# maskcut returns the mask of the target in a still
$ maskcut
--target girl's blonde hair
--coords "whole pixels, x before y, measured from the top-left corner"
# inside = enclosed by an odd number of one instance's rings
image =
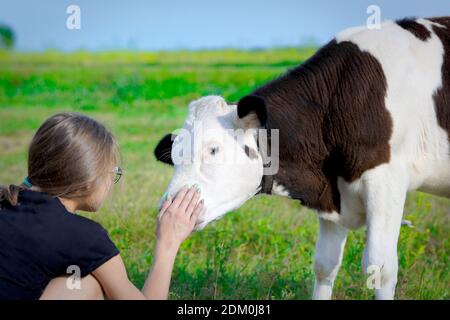
[[[60,113],[49,118],[43,123],[34,136],[29,146],[28,159],[28,178],[32,185],[37,187],[41,191],[55,197],[62,197],[68,199],[87,199],[100,187],[111,174],[118,161],[118,148],[114,136],[101,124],[95,120],[77,113]],[[26,188],[23,184],[19,185],[0,186],[0,201],[5,200],[12,205],[17,205],[19,190]]]

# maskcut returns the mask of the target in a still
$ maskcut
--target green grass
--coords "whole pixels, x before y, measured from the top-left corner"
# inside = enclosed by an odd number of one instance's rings
[[[153,150],[160,137],[182,125],[189,101],[206,94],[220,94],[230,101],[235,101],[259,85],[303,61],[313,53],[314,49],[278,49],[276,50],[245,52],[230,50],[221,51],[138,53],[124,52],[92,53],[80,52],[69,54],[50,52],[39,54],[0,53],[0,184],[17,183],[26,175],[26,150],[32,135],[45,118],[59,111],[75,111],[84,113],[103,122],[114,132],[121,146],[122,164],[126,171],[125,177],[100,212],[87,215],[104,225],[121,251],[131,279],[138,287],[142,286],[152,261],[157,203],[171,177],[172,169],[154,160]],[[176,261],[171,290],[171,298],[205,299],[309,299],[312,291],[313,277],[312,265],[317,231],[316,213],[300,206],[297,202],[279,197],[260,196],[193,236],[183,244]],[[412,192],[408,197],[406,211],[416,228],[402,228],[399,249],[399,282],[396,296],[400,299],[449,299],[450,279],[448,261],[450,245],[448,235],[450,227],[449,200]],[[366,287],[360,264],[364,243],[364,229],[350,234],[346,247],[343,264],[336,281],[334,297],[340,299],[366,299],[374,296]]]

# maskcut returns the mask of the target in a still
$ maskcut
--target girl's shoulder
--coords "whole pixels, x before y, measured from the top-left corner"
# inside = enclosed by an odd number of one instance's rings
[[[111,240],[107,231],[98,223],[88,218],[67,211],[59,199],[42,192],[27,190],[22,190],[19,194],[19,202],[17,206],[7,206],[0,211],[0,240],[7,242],[0,251],[4,251],[9,248],[11,252],[28,252],[30,256],[36,255],[41,264],[45,264],[49,261],[56,262],[60,267],[72,264],[80,266],[82,277],[91,272],[104,261],[120,252]],[[16,239],[21,241],[8,241],[8,239]]]
[[[19,192],[19,204],[17,207],[19,211],[24,210],[30,210],[37,214],[48,216],[47,218],[56,223],[60,224],[58,229],[65,231],[64,229],[71,229],[76,232],[81,234],[86,237],[91,238],[100,235],[104,236],[107,232],[102,225],[95,221],[83,216],[69,212],[58,198],[47,194],[48,193],[26,189]]]
[[[2,223],[14,228],[17,232],[26,234],[30,237],[40,238],[56,245],[69,245],[74,242],[78,245],[84,243],[91,243],[103,240],[108,242],[109,238],[108,232],[102,225],[86,217],[69,212],[58,198],[43,192],[26,189],[19,191],[18,204],[15,206],[3,203],[0,212],[0,229],[2,229]]]
[[[0,210],[4,212],[21,212],[38,211],[41,209],[45,209],[44,212],[50,212],[48,211],[63,213],[69,213],[66,209],[62,204],[59,199],[48,194],[44,192],[37,191],[28,189],[24,189],[19,191],[18,201],[17,205],[14,206],[10,204],[5,200],[0,203]]]

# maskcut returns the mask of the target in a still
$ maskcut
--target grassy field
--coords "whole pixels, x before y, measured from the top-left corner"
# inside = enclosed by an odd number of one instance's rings
[[[36,54],[0,53],[0,184],[19,183],[26,174],[26,150],[33,133],[45,118],[59,111],[74,111],[81,112],[100,120],[112,130],[120,143],[125,176],[101,211],[88,216],[104,225],[121,251],[132,281],[138,286],[142,286],[152,261],[157,203],[171,177],[172,168],[155,161],[153,154],[154,147],[161,136],[181,126],[187,111],[188,102],[203,95],[218,94],[233,102],[257,86],[303,61],[313,53],[314,49],[280,49],[267,51],[242,52],[233,50],[219,51],[156,53],[131,53],[127,52],[62,54],[55,52]],[[313,277],[312,265],[317,228],[316,214],[294,201],[279,197],[259,196],[204,230],[195,234],[183,244],[176,262],[171,290],[171,298],[204,299],[309,299],[312,291]],[[397,299],[450,299],[449,255],[450,201],[419,193],[410,193],[405,211],[416,228],[402,227],[399,249],[400,268]],[[350,233],[346,248],[343,265],[336,281],[334,297],[338,299],[366,299],[374,296],[366,287],[360,264],[364,243],[364,230]]]

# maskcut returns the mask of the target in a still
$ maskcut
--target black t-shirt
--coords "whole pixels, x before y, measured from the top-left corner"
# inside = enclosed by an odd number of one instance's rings
[[[68,266],[77,266],[81,272],[81,278],[87,275],[120,252],[110,239],[106,230],[99,224],[87,218],[68,212],[58,198],[52,197],[45,193],[28,190],[22,190],[19,194],[19,205],[11,206],[4,201],[0,203],[0,299],[38,299],[49,282],[55,277],[73,275],[73,270],[68,270]]]

